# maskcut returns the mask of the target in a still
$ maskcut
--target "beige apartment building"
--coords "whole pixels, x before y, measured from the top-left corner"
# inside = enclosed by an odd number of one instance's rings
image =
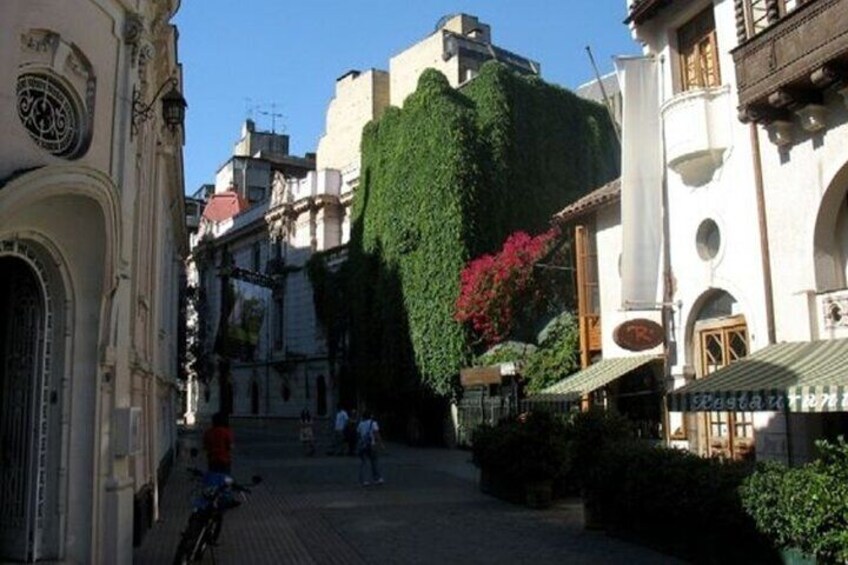
[[[179,285],[182,261],[187,252],[183,200],[181,67],[176,57],[177,31],[169,22],[178,8],[179,0],[42,0],[8,0],[0,3],[0,216],[0,470],[0,561],[131,564],[133,544],[155,517],[157,487],[174,457],[179,323]]]

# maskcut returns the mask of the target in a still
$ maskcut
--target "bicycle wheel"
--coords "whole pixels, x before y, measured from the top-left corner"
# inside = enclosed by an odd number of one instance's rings
[[[208,532],[209,537],[209,541],[213,544],[217,544],[221,532],[222,526],[222,513],[218,512],[210,518],[209,522],[210,526]]]
[[[190,518],[187,528],[183,533],[174,558],[173,565],[186,565],[201,559],[208,543],[207,537],[209,530],[210,521],[198,514],[193,514]]]

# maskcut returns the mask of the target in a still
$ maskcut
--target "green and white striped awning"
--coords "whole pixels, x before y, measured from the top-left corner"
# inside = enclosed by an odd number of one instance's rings
[[[782,343],[768,346],[736,362],[667,394],[667,405],[670,411],[777,411],[800,412],[848,412],[848,339]]]
[[[529,400],[534,401],[545,401],[578,402],[582,396],[600,388],[628,373],[650,362],[661,358],[656,355],[639,355],[635,356],[603,359],[578,372],[571,375],[544,389],[538,394],[532,396]]]

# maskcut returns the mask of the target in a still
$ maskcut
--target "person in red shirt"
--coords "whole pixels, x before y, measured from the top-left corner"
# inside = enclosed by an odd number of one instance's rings
[[[231,455],[234,439],[233,433],[229,425],[228,416],[221,411],[213,415],[212,422],[212,427],[205,432],[203,439],[204,448],[207,454],[208,468],[209,472],[215,472],[229,474],[231,473],[232,458]]]

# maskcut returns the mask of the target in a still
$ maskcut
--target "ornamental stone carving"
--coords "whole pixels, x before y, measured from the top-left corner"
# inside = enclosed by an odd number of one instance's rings
[[[82,51],[74,44],[67,41],[54,31],[42,29],[32,29],[21,35],[19,72],[16,83],[16,107],[20,122],[35,144],[52,155],[68,159],[74,159],[84,154],[88,147],[92,129],[96,90],[96,82],[92,65]]]

